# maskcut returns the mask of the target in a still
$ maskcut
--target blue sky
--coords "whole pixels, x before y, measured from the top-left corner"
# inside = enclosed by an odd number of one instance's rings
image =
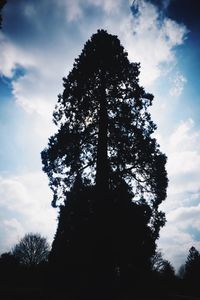
[[[7,251],[27,232],[39,232],[52,241],[56,228],[57,211],[50,206],[52,196],[46,176],[42,171],[40,153],[47,144],[48,138],[55,130],[52,120],[52,112],[57,100],[57,94],[62,92],[62,77],[67,75],[88,38],[100,28],[107,29],[109,33],[117,35],[128,52],[130,61],[141,62],[140,84],[155,96],[153,107],[151,108],[152,118],[158,126],[155,135],[163,151],[168,157],[167,169],[169,178],[168,196],[161,208],[166,212],[167,224],[161,231],[158,247],[162,250],[164,256],[172,262],[177,269],[185,259],[192,244],[200,250],[200,125],[199,85],[200,69],[199,55],[200,49],[199,41],[200,37],[197,1],[181,0],[148,0],[135,0],[131,9],[132,1],[118,0],[9,0],[3,11],[3,27],[0,33],[0,128],[1,145],[0,150],[0,252]]]

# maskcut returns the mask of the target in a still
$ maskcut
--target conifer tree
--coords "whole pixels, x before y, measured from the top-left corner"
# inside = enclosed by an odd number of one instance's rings
[[[191,277],[194,281],[195,277],[199,277],[200,271],[200,254],[198,250],[193,246],[192,246],[189,251],[189,252],[185,265],[185,277],[190,279]]]
[[[64,231],[69,232],[69,228],[78,226],[74,215],[78,214],[80,203],[87,203],[88,210],[82,219],[80,227],[84,224],[88,229],[92,218],[97,224],[101,219],[106,220],[104,226],[102,220],[98,235],[104,235],[109,231],[107,242],[112,240],[111,235],[117,239],[118,235],[131,242],[134,226],[144,228],[137,233],[136,227],[134,233],[138,237],[129,249],[137,248],[142,256],[141,245],[145,245],[150,248],[149,253],[153,254],[155,247],[155,240],[159,237],[159,228],[165,224],[165,215],[157,209],[159,205],[166,197],[167,175],[165,168],[166,156],[159,150],[159,146],[152,135],[156,128],[147,109],[152,105],[153,95],[145,92],[144,88],[139,85],[139,63],[130,63],[127,53],[116,36],[109,34],[103,30],[99,30],[86,43],[80,55],[75,61],[73,68],[67,78],[63,78],[64,92],[58,96],[58,101],[52,118],[59,131],[49,139],[48,147],[42,153],[43,170],[48,175],[53,193],[52,205],[56,206],[64,201],[65,205],[61,207],[60,217],[65,230],[58,228],[55,240],[59,240]],[[147,255],[148,251],[144,250],[142,254]],[[115,226],[110,224],[115,220]],[[63,248],[66,242],[61,242]],[[122,227],[127,231],[125,235]],[[96,212],[95,217],[90,217]],[[127,226],[122,226],[123,221]],[[123,241],[118,241],[119,246]],[[81,198],[86,199],[81,202]],[[72,226],[71,222],[75,222]]]

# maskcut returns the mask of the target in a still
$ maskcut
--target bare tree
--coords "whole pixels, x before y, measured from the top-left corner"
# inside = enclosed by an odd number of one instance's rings
[[[159,249],[153,256],[151,259],[151,267],[153,271],[160,273],[160,274],[169,276],[169,275],[173,277],[175,273],[174,267],[172,265],[169,261],[163,258],[162,253]]]
[[[39,263],[47,261],[49,252],[49,245],[46,239],[39,234],[28,233],[20,240],[18,244],[15,245],[12,252],[14,256],[18,259],[20,263],[29,266],[38,265]]]
[[[152,270],[157,272],[161,272],[161,271],[163,268],[163,264],[164,260],[162,256],[162,254],[160,250],[158,250],[158,252],[157,250],[151,259],[151,266]]]

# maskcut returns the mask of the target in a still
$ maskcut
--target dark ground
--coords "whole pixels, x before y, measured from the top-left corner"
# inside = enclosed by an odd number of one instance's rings
[[[121,294],[109,295],[103,295],[103,293],[88,295],[83,293],[79,293],[79,291],[67,292],[59,292],[56,290],[50,290],[38,288],[7,288],[0,290],[0,299],[5,300],[13,300],[17,299],[26,300],[53,300],[86,300],[84,299],[91,300],[89,299],[96,300],[125,300],[200,300],[200,297],[187,296],[175,295],[151,295],[147,296],[138,295],[136,296],[132,295],[128,295],[125,293]]]

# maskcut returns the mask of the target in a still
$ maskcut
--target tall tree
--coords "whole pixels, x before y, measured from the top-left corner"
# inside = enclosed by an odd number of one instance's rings
[[[159,205],[166,197],[167,175],[165,168],[166,156],[162,154],[156,141],[151,136],[157,126],[152,122],[148,107],[152,105],[153,96],[145,91],[139,84],[139,64],[129,62],[128,56],[117,37],[109,34],[103,30],[99,30],[86,43],[80,55],[75,61],[73,68],[68,77],[63,79],[64,91],[58,97],[58,101],[53,116],[53,121],[58,127],[58,132],[49,139],[48,147],[42,153],[43,170],[49,176],[50,184],[54,197],[51,205],[55,206],[64,201],[66,209],[68,206],[68,215],[62,223],[71,222],[74,211],[71,207],[69,194],[75,189],[80,191],[88,188],[92,194],[92,199],[93,207],[87,201],[89,216],[96,208],[96,212],[101,211],[99,219],[108,219],[115,214],[115,224],[125,222],[126,226],[128,239],[131,240],[131,229],[138,224],[144,228],[143,232],[146,240],[146,245],[150,244],[148,240],[154,241],[159,237],[159,228],[165,224],[165,215],[157,209]],[[108,223],[105,221],[104,236],[108,230]],[[113,206],[116,202],[121,204],[113,211]],[[142,237],[139,243],[144,244]],[[111,230],[113,236],[116,229]],[[77,178],[80,183],[77,188]],[[123,230],[117,225],[118,230]],[[122,233],[121,238],[126,235]],[[99,233],[102,229],[103,221]]]

